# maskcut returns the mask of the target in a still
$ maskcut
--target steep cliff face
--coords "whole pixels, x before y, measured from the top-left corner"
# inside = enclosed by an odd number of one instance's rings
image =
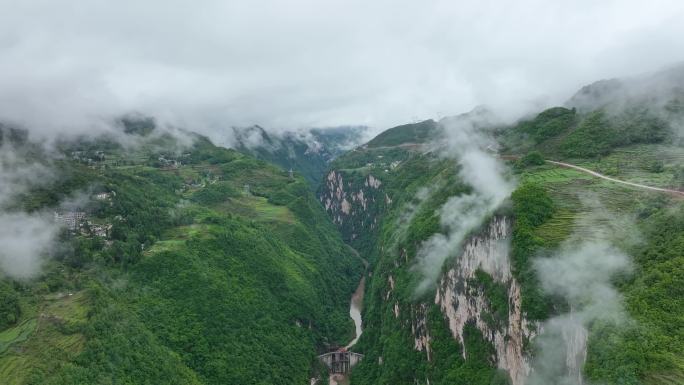
[[[414,349],[421,352],[425,352],[425,357],[429,362],[431,359],[431,348],[430,344],[432,339],[428,325],[427,315],[428,309],[428,305],[424,303],[412,306],[413,314],[411,321],[411,332],[415,339]],[[398,306],[396,303],[395,307],[398,311]]]
[[[531,359],[525,349],[538,333],[540,327],[526,318],[522,308],[521,287],[512,272],[509,250],[513,225],[510,217],[496,216],[484,223],[480,231],[467,238],[449,261],[432,292],[427,295],[418,295],[415,289],[421,276],[416,271],[417,253],[424,241],[441,230],[438,210],[451,197],[467,193],[453,165],[429,154],[410,153],[389,162],[390,149],[383,153],[358,150],[340,159],[326,177],[318,192],[318,198],[347,241],[372,262],[366,297],[368,301],[364,310],[364,334],[356,347],[368,357],[355,371],[353,384],[443,384],[454,383],[523,385],[531,370]]]
[[[416,298],[414,292],[416,275],[413,271],[417,249],[423,240],[439,228],[432,225],[438,208],[451,196],[459,193],[459,179],[444,179],[454,173],[451,164],[433,163],[429,158],[403,163],[389,172],[381,172],[378,178],[374,172],[347,171],[341,168],[329,172],[317,196],[346,241],[363,253],[370,253],[373,263],[366,296],[369,301],[364,312],[366,331],[357,346],[369,358],[356,371],[355,384],[412,383],[421,384],[450,383],[451,378],[467,374],[514,385],[523,385],[530,371],[530,359],[525,351],[526,343],[536,335],[538,327],[526,319],[521,308],[520,286],[512,274],[509,250],[512,227],[511,219],[503,216],[493,217],[478,234],[470,236],[445,269],[434,292],[426,297]],[[419,193],[426,186],[436,186],[427,197]],[[407,177],[421,179],[407,190]]]
[[[572,379],[578,385],[582,385],[585,383],[582,372],[583,367],[586,361],[587,355],[588,330],[578,322],[571,322],[567,327],[563,328],[562,337],[566,350],[566,360],[565,365],[567,369],[568,378]],[[575,316],[571,311],[569,316],[572,321]]]
[[[497,368],[507,372],[511,385],[524,385],[531,371],[531,358],[524,348],[539,333],[540,324],[527,320],[521,308],[522,303],[519,282],[512,276],[509,254],[509,247],[512,222],[508,217],[494,217],[481,233],[473,236],[465,243],[461,255],[455,258],[440,280],[434,300],[447,324],[452,337],[462,347],[461,354],[464,360],[470,359],[464,336],[468,324],[477,328],[485,340],[492,345],[494,354],[492,359]],[[435,326],[428,318],[429,303],[408,304],[403,306],[396,299],[391,306],[395,318],[400,319],[402,307],[408,307],[411,333],[414,340],[413,349],[424,354],[428,362],[432,360],[431,344],[433,340],[430,328]],[[568,356],[568,370],[578,374],[585,352],[586,335],[582,336],[580,331],[568,331],[567,340]],[[386,301],[390,299],[395,286],[394,278],[391,274],[388,278],[389,289],[385,295]],[[504,296],[505,315],[501,311],[501,303],[494,304],[503,292]],[[481,282],[483,275],[492,280],[485,283]],[[494,287],[502,289],[499,294]],[[430,381],[429,374],[425,380]]]
[[[488,225],[482,234],[471,237],[464,246],[462,254],[456,258],[440,282],[435,298],[435,302],[447,318],[452,336],[464,346],[464,330],[467,323],[472,322],[482,334],[485,339],[493,345],[496,353],[495,360],[498,368],[504,370],[509,374],[513,385],[522,385],[530,370],[530,360],[524,349],[524,344],[537,334],[538,326],[526,319],[521,309],[521,296],[519,284],[512,275],[508,249],[511,232],[511,220],[505,217],[495,217]],[[496,312],[494,300],[490,294],[492,284],[505,289],[507,310],[504,317],[496,318]],[[477,278],[486,274],[493,281],[488,285],[482,285]],[[467,349],[462,349],[463,358],[468,359]]]
[[[392,201],[384,191],[383,182],[373,174],[363,175],[356,173],[348,173],[338,170],[332,170],[326,176],[323,184],[319,190],[318,197],[330,217],[340,230],[345,241],[357,248],[363,248],[377,231],[379,225],[380,217],[386,206],[391,205]]]
[[[520,285],[512,273],[509,252],[512,222],[508,217],[498,216],[486,223],[481,231],[467,239],[460,253],[448,263],[431,299],[415,301],[405,283],[411,279],[411,263],[407,249],[396,250],[397,256],[391,263],[378,266],[371,289],[377,292],[368,294],[377,301],[368,313],[368,334],[376,339],[362,344],[372,358],[363,369],[365,378],[359,383],[392,383],[397,380],[390,372],[402,369],[405,362],[395,365],[395,361],[412,357],[411,383],[422,384],[450,383],[451,379],[469,373],[477,378],[490,378],[497,384],[524,385],[531,372],[531,357],[526,349],[540,331],[540,324],[527,319],[523,312]],[[573,345],[574,353],[567,355],[574,358],[568,365],[569,370],[576,370],[584,348],[580,336],[567,336],[578,343]],[[364,371],[377,371],[370,376]],[[368,369],[372,362],[376,369]],[[450,378],[446,372],[454,373]]]

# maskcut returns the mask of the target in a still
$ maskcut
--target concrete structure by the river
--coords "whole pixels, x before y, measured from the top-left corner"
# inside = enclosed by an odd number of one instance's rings
[[[317,357],[326,364],[331,374],[344,373],[348,373],[352,367],[362,360],[364,354],[361,354],[343,350],[338,350],[338,351],[326,353]]]

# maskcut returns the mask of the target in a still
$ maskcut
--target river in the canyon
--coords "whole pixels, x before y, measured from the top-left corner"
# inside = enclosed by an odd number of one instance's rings
[[[354,337],[345,347],[345,349],[350,350],[358,341],[363,331],[363,323],[361,314],[363,306],[363,300],[365,291],[366,273],[364,273],[356,289],[352,295],[350,303],[350,309],[349,314],[355,325],[355,333]],[[329,377],[329,385],[345,385],[349,384],[349,379],[347,374],[331,374]],[[367,261],[362,259],[367,270],[368,265]]]
[[[368,272],[368,262],[359,255],[355,250],[351,249],[362,262],[365,268],[364,274],[362,276],[357,287],[353,293],[350,302],[350,307],[349,314],[355,325],[355,329],[354,338],[343,348],[349,350],[357,343],[363,331],[363,323],[362,316],[363,302],[365,290],[366,276]],[[349,385],[349,379],[348,374],[330,374],[328,385]],[[310,385],[316,385],[321,383],[321,378],[310,378]]]
[[[361,313],[365,288],[365,277],[366,276],[362,277],[358,286],[351,298],[350,311],[349,313],[355,325],[355,336],[349,343],[345,348],[348,350],[354,345],[356,344],[362,333],[362,318]]]

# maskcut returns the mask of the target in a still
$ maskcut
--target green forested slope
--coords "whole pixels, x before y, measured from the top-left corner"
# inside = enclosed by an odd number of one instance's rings
[[[63,250],[45,266],[40,277],[26,282],[2,278],[2,330],[0,334],[0,379],[8,384],[283,384],[306,383],[317,351],[346,341],[354,329],[348,317],[348,302],[362,271],[361,263],[341,240],[301,177],[290,178],[285,171],[234,151],[218,148],[202,138],[177,152],[167,149],[169,138],[129,150],[100,141],[64,144],[66,154],[86,148],[104,152],[104,160],[58,160],[59,181],[33,190],[16,201],[30,210],[58,210],[58,204],[80,191],[91,197],[88,209],[89,225],[113,225],[105,238],[83,231],[72,235],[65,231],[62,237]],[[97,193],[107,193],[105,200],[91,199]]]

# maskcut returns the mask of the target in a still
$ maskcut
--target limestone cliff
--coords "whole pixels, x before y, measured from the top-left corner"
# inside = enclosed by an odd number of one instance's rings
[[[383,184],[379,178],[371,174],[363,175],[356,173],[347,174],[343,171],[332,170],[327,175],[318,193],[318,197],[328,214],[341,231],[344,240],[353,246],[363,248],[359,243],[369,240],[378,228],[381,214],[392,202],[388,195],[384,193]]]
[[[505,216],[496,216],[482,226],[482,231],[467,238],[458,254],[451,259],[439,280],[433,300],[418,302],[408,301],[406,295],[400,294],[395,289],[398,279],[406,280],[410,273],[413,256],[404,248],[389,250],[380,250],[381,255],[388,253],[397,253],[397,257],[387,256],[392,262],[384,268],[375,265],[378,270],[371,276],[370,280],[383,280],[383,289],[377,296],[392,319],[412,337],[411,349],[421,353],[422,359],[429,363],[433,358],[432,345],[435,337],[432,330],[435,320],[430,321],[429,310],[436,305],[453,339],[462,349],[461,353],[464,359],[469,359],[464,338],[464,328],[470,323],[480,331],[485,341],[493,347],[493,355],[489,363],[509,375],[512,385],[523,385],[531,370],[530,358],[526,350],[528,343],[539,333],[539,325],[527,320],[521,308],[520,285],[512,274],[509,256],[509,247],[512,230],[512,219]],[[323,186],[319,190],[318,197],[327,212],[341,231],[346,241],[363,251],[363,244],[369,245],[377,242],[379,230],[387,213],[391,210],[402,210],[392,205],[395,197],[391,196],[402,192],[387,188],[392,179],[385,182],[371,173],[346,172],[342,170],[333,170],[328,173]],[[494,309],[491,296],[478,280],[483,274],[503,293],[505,310]],[[418,383],[427,383],[432,380],[427,372],[422,376],[417,376],[414,380]],[[387,358],[380,354],[373,362],[381,362]]]
[[[497,366],[509,373],[513,385],[522,385],[530,370],[530,360],[524,349],[525,342],[533,338],[537,334],[538,326],[534,323],[527,320],[521,309],[521,296],[519,284],[512,275],[508,249],[511,231],[511,220],[505,217],[495,217],[488,225],[483,233],[472,237],[465,243],[462,254],[456,258],[445,275],[441,278],[435,301],[448,319],[452,335],[463,345],[463,333],[466,323],[473,322],[483,335],[495,348]],[[507,291],[508,309],[507,320],[502,324],[495,324],[487,319],[492,314],[492,305],[484,290],[473,283],[477,270],[485,271],[496,283],[503,284]],[[464,348],[463,354],[466,359],[468,353]]]

